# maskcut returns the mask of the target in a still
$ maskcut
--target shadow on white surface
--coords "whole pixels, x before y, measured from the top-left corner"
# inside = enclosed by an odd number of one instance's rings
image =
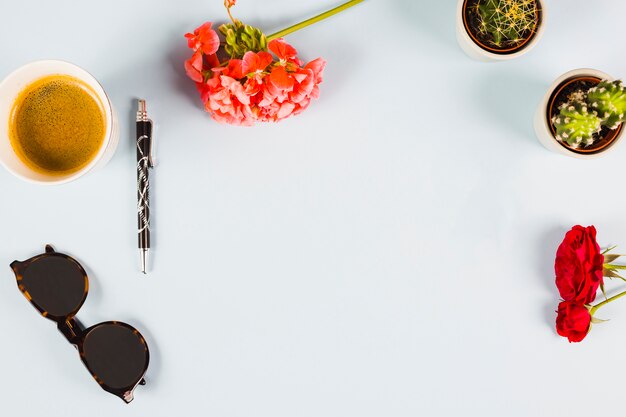
[[[490,71],[485,71],[472,83],[475,87],[474,96],[478,106],[482,107],[482,113],[488,118],[490,123],[502,126],[540,147],[541,146],[535,137],[533,126],[533,118],[536,110],[548,86],[544,80],[527,71],[516,70],[505,64],[494,64],[489,66]]]
[[[391,8],[395,9],[400,22],[415,28],[419,35],[435,41],[440,48],[442,48],[442,52],[451,53],[465,56],[459,47],[456,40],[455,24],[456,0],[394,0],[389,2]]]
[[[563,226],[556,226],[539,236],[536,246],[537,250],[536,262],[537,262],[536,272],[541,285],[545,290],[548,295],[542,309],[544,321],[554,334],[556,334],[555,327],[556,311],[559,300],[559,294],[555,284],[555,279],[554,264],[556,251],[566,232],[567,228]]]
[[[183,30],[177,35],[170,36],[172,40],[165,48],[168,54],[164,54],[164,60],[163,65],[170,68],[172,74],[170,81],[177,93],[187,98],[196,107],[203,111],[204,110],[193,81],[187,77],[184,67],[184,62],[191,57],[192,51],[187,48],[186,41],[183,36],[186,32]],[[189,28],[188,31],[193,31],[194,28]]]

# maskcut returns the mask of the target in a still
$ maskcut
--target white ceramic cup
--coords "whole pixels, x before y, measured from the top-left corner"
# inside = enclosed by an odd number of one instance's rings
[[[538,0],[542,13],[542,19],[535,35],[525,46],[515,53],[507,54],[498,54],[490,52],[480,47],[472,38],[468,33],[463,22],[463,6],[466,0],[457,0],[456,23],[456,34],[458,43],[462,50],[470,57],[483,62],[494,62],[511,60],[525,54],[535,47],[543,35],[545,30],[547,10],[544,0]]]
[[[54,60],[45,60],[31,63],[21,67],[6,77],[0,84],[0,162],[9,172],[22,179],[33,183],[50,185],[67,183],[75,180],[94,170],[101,168],[109,162],[117,147],[119,140],[119,127],[116,113],[110,101],[103,88],[95,78],[85,70],[73,64],[67,62]],[[105,139],[96,156],[81,170],[65,175],[55,175],[42,173],[34,170],[23,162],[14,151],[9,135],[9,125],[11,112],[17,97],[27,86],[40,79],[51,75],[67,75],[79,79],[90,87],[95,92],[105,111],[106,123]]]
[[[537,109],[534,118],[534,129],[538,140],[545,148],[551,151],[579,159],[592,159],[597,158],[606,154],[614,149],[616,144],[620,141],[624,133],[625,129],[621,130],[618,136],[614,139],[612,144],[601,151],[596,153],[585,154],[574,152],[557,141],[552,132],[551,123],[547,116],[547,110],[551,96],[556,89],[565,81],[575,77],[586,76],[595,77],[604,80],[612,81],[614,78],[608,74],[594,69],[584,68],[570,71],[561,76],[550,86]]]

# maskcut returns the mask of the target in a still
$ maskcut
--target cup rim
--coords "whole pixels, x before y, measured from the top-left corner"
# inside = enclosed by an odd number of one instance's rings
[[[33,61],[19,67],[7,75],[0,83],[0,93],[13,78],[34,67],[57,66],[70,68],[82,74],[79,78],[93,88],[102,102],[106,116],[106,128],[104,140],[97,154],[87,165],[77,172],[55,179],[52,175],[49,180],[44,181],[35,179],[17,172],[6,163],[3,158],[0,158],[0,164],[9,172],[15,176],[29,183],[41,185],[59,185],[68,183],[76,180],[91,172],[98,164],[101,161],[112,141],[113,129],[113,120],[114,116],[112,103],[102,84],[89,72],[80,66],[64,60],[45,59],[41,60]],[[29,85],[41,78],[46,76],[45,73],[32,78],[26,85]],[[56,72],[52,71],[48,75],[63,74],[63,71]]]

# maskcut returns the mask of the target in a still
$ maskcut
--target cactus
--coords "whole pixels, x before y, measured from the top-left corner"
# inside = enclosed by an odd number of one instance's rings
[[[480,0],[477,5],[478,13],[480,20],[480,32],[487,34],[492,38],[492,43],[497,47],[501,47],[514,46],[519,44],[530,36],[537,26],[537,17],[538,9],[536,0]]]
[[[560,114],[554,117],[552,122],[556,129],[556,139],[567,144],[573,148],[579,148],[581,144],[588,146],[592,144],[594,140],[594,135],[599,132],[602,126],[602,120],[594,109],[589,112],[589,107],[585,102],[575,101],[570,103],[565,103],[560,110]]]
[[[559,114],[552,118],[552,123],[556,130],[556,139],[567,144],[573,148],[578,148],[582,145],[587,146],[592,145],[603,127],[613,130],[617,129],[626,119],[626,89],[621,80],[613,81],[604,80],[588,90],[579,90],[569,94],[568,101],[559,107]]]
[[[260,29],[244,24],[237,20],[233,20],[234,23],[224,24],[219,27],[219,31],[224,35],[226,40],[225,51],[229,54],[230,58],[234,58],[241,59],[245,53],[249,51],[258,52],[267,50],[267,40],[265,35]]]
[[[621,80],[611,82],[609,81],[604,81],[589,90],[587,100],[593,109],[598,112],[603,121],[603,124],[614,130],[621,123],[625,121],[626,105],[626,91]]]

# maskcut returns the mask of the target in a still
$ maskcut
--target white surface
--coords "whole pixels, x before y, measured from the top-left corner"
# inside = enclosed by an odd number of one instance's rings
[[[582,344],[570,345],[552,330],[559,295],[553,285],[553,256],[565,230],[576,223],[597,225],[601,244],[626,244],[625,196],[620,185],[626,174],[624,145],[600,160],[582,161],[547,152],[534,137],[532,116],[550,82],[570,68],[593,67],[618,77],[626,75],[626,58],[609,39],[621,39],[626,3],[614,0],[550,1],[550,24],[542,41],[529,55],[503,64],[482,64],[467,58],[455,42],[455,0],[372,0],[336,18],[289,37],[306,60],[322,56],[329,61],[321,98],[305,114],[280,124],[247,129],[219,126],[200,111],[195,90],[180,68],[187,53],[183,34],[207,20],[225,21],[221,0],[80,2],[6,1],[0,15],[1,77],[29,60],[63,58],[86,68],[102,82],[120,114],[122,144],[107,168],[59,189],[29,185],[0,170],[0,259],[6,266],[0,276],[0,414],[36,416],[308,416],[567,416],[616,415],[624,408],[621,391],[626,343],[626,303],[617,303],[600,311],[610,322],[597,326]],[[137,325],[148,338],[153,356],[146,387],[139,387],[131,406],[99,389],[53,324],[39,316],[18,291],[8,263],[42,252],[45,242],[79,258],[91,274],[91,292],[78,317],[87,324],[115,318]],[[159,165],[154,182],[155,266],[148,278],[139,275],[135,232],[135,170],[131,104],[134,97],[147,97],[150,112],[159,125]],[[335,5],[337,1],[240,0],[236,15],[271,32]]]

